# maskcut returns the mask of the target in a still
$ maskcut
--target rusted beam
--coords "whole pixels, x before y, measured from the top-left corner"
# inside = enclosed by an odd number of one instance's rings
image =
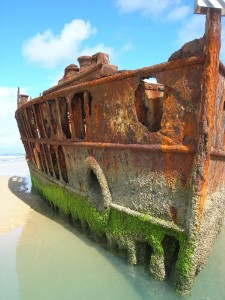
[[[221,14],[219,10],[215,9],[208,9],[206,21],[206,57],[203,76],[202,106],[201,119],[202,125],[199,127],[202,129],[201,136],[199,144],[199,155],[197,165],[202,165],[201,170],[198,171],[196,175],[196,180],[199,184],[198,185],[197,190],[201,191],[199,207],[198,220],[200,221],[202,215],[206,193],[207,181],[212,141],[213,130],[213,126],[214,110],[216,98],[216,92],[218,83],[219,69],[219,56],[221,44]]]
[[[205,60],[205,55],[200,55],[202,56],[197,56],[180,59],[159,64],[152,66],[130,71],[123,71],[111,76],[98,79],[83,83],[74,83],[74,85],[55,91],[37,98],[32,100],[32,103],[38,103],[42,101],[47,100],[58,97],[62,95],[63,97],[67,93],[72,91],[77,92],[85,90],[89,87],[105,83],[122,79],[127,78],[138,76],[141,78],[146,78],[155,77],[156,74],[167,70],[171,70],[188,66],[199,64],[203,64]],[[16,113],[20,111],[21,108],[19,107]],[[29,102],[22,107],[23,108],[30,103]]]
[[[43,139],[38,140],[34,139],[24,138],[23,141],[29,141],[35,143],[41,143],[66,146],[71,147],[77,148],[75,147],[95,148],[99,148],[106,149],[104,148],[117,149],[122,149],[120,150],[126,149],[137,150],[152,151],[156,152],[158,151],[165,152],[186,153],[195,153],[196,151],[197,150],[193,147],[180,145],[165,145],[157,144],[159,145],[151,144],[150,145],[144,144],[130,144],[108,143],[86,142],[74,142],[65,140],[55,141]]]

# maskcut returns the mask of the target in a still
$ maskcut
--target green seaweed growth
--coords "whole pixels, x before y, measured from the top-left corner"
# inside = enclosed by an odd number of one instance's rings
[[[32,187],[40,193],[42,197],[57,209],[59,209],[59,213],[66,216],[71,215],[73,221],[76,222],[78,219],[83,225],[86,221],[94,234],[101,234],[105,232],[108,220],[108,211],[102,214],[88,202],[86,198],[75,194],[66,190],[61,187],[54,184],[55,183],[49,184],[44,184],[40,182],[37,178],[32,175],[31,177],[32,181]]]
[[[195,245],[194,241],[184,237],[183,237],[179,239],[180,247],[178,259],[176,263],[176,268],[174,278],[174,280],[177,292],[181,293],[181,294],[185,295],[189,294],[194,282],[196,268],[195,265],[194,257]]]
[[[162,241],[165,235],[165,230],[156,225],[150,223],[150,222],[147,218],[130,215],[125,212],[121,211],[111,208],[109,224],[107,229],[110,234],[115,238],[120,240],[125,237],[132,237],[135,241],[145,242],[149,243],[152,247],[154,252],[159,254],[163,254]]]
[[[88,200],[88,198],[77,195],[63,188],[52,182],[44,183],[31,173],[32,185],[42,196],[45,200],[58,209],[60,213],[66,216],[71,215],[73,222],[79,221],[84,228],[87,223],[95,237],[106,236],[109,245],[112,250],[117,247],[121,250],[126,250],[129,264],[137,264],[137,247],[138,243],[145,243],[151,246],[152,252],[150,262],[150,271],[155,278],[162,280],[166,278],[165,263],[166,250],[163,246],[163,241],[166,236],[174,237],[179,242],[179,251],[174,274],[176,289],[181,293],[186,294],[192,287],[194,279],[195,271],[193,259],[194,248],[194,243],[190,241],[184,233],[171,229],[165,228],[151,222],[147,215],[140,216],[129,214],[125,211],[120,211],[113,207],[103,212],[99,212]]]

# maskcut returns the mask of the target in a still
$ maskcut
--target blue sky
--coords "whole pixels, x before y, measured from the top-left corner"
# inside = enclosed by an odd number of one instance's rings
[[[203,35],[205,16],[193,14],[194,1],[190,0],[84,0],[66,0],[62,1],[42,0],[37,1],[23,0],[8,0],[0,2],[0,36],[1,40],[0,65],[0,154],[6,152],[23,152],[22,144],[19,139],[19,135],[14,118],[14,114],[16,107],[16,91],[18,86],[32,98],[37,97],[39,93],[53,85],[62,77],[65,66],[72,63],[77,64],[76,58],[80,55],[90,55],[100,51],[109,53],[111,64],[117,64],[120,69],[134,69],[167,61],[170,54],[179,49],[181,45],[190,40]],[[225,60],[225,53],[224,46],[222,46],[221,55],[221,61]]]

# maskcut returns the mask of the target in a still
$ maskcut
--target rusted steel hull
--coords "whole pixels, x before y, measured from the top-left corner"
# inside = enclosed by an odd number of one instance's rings
[[[90,230],[96,238],[106,239],[111,248],[126,249],[129,262],[134,264],[145,261],[150,255],[149,267],[153,276],[161,280],[170,274],[171,266],[175,261],[174,281],[177,290],[184,294],[190,291],[196,274],[206,262],[216,237],[223,226],[225,203],[225,139],[224,68],[218,57],[220,42],[216,34],[220,28],[220,16],[217,10],[209,10],[206,29],[206,37],[187,44],[170,58],[169,62],[133,71],[117,72],[116,68],[108,64],[107,57],[102,54],[81,58],[81,69],[73,65],[67,67],[63,78],[58,85],[44,92],[42,96],[20,106],[15,113],[25,150],[34,186],[52,206],[81,226],[85,230]],[[154,76],[160,84],[151,84],[143,80]]]

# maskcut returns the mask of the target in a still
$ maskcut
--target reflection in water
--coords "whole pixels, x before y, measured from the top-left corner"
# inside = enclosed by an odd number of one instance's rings
[[[17,270],[21,299],[60,299],[128,299],[132,300],[143,299],[174,299],[184,299],[175,294],[168,282],[158,282],[149,277],[148,272],[141,267],[136,267],[128,266],[126,261],[114,255],[95,243],[86,238],[69,225],[60,220],[57,215],[52,214],[51,219],[34,211],[30,213],[28,224],[24,227],[17,250],[16,258],[17,264]],[[224,285],[225,263],[222,261],[223,267],[218,263],[217,256],[225,252],[225,232],[223,232],[223,237],[219,238],[216,250],[204,271],[200,274],[195,286],[192,294],[189,299],[224,299],[225,292]],[[219,274],[218,278],[213,274]]]
[[[91,241],[71,226],[65,222],[44,203],[38,195],[30,193],[29,189],[22,188],[22,184],[29,186],[28,182],[17,180],[13,182],[12,176],[7,184],[14,194],[31,207],[26,225],[14,232],[0,237],[0,246],[5,243],[6,236],[12,242],[8,243],[9,252],[0,250],[1,258],[4,262],[0,261],[0,295],[0,299],[7,300],[21,299],[26,300],[44,300],[99,299],[134,299],[169,300],[184,299],[174,292],[168,282],[159,282],[152,279],[144,268],[128,266],[125,260],[114,255],[99,245]],[[196,299],[220,300],[225,299],[225,262],[224,258],[225,248],[225,231],[224,229],[217,241],[206,267],[198,276],[191,295],[185,299],[198,300]],[[8,298],[7,289],[2,288],[7,279],[11,287],[10,292],[12,297]],[[10,271],[7,275],[1,273],[2,264],[10,266]],[[17,236],[11,236],[16,232]],[[19,241],[17,246],[18,236]]]
[[[17,250],[17,271],[22,299],[126,299],[153,299],[157,294],[157,299],[164,299],[165,295],[170,296],[171,299],[178,299],[172,290],[168,283],[162,283],[152,280],[149,275],[143,268],[127,266],[126,261],[112,254],[105,249],[83,236],[69,225],[54,216],[54,221],[35,212],[31,212],[29,218],[28,224],[24,227]]]

